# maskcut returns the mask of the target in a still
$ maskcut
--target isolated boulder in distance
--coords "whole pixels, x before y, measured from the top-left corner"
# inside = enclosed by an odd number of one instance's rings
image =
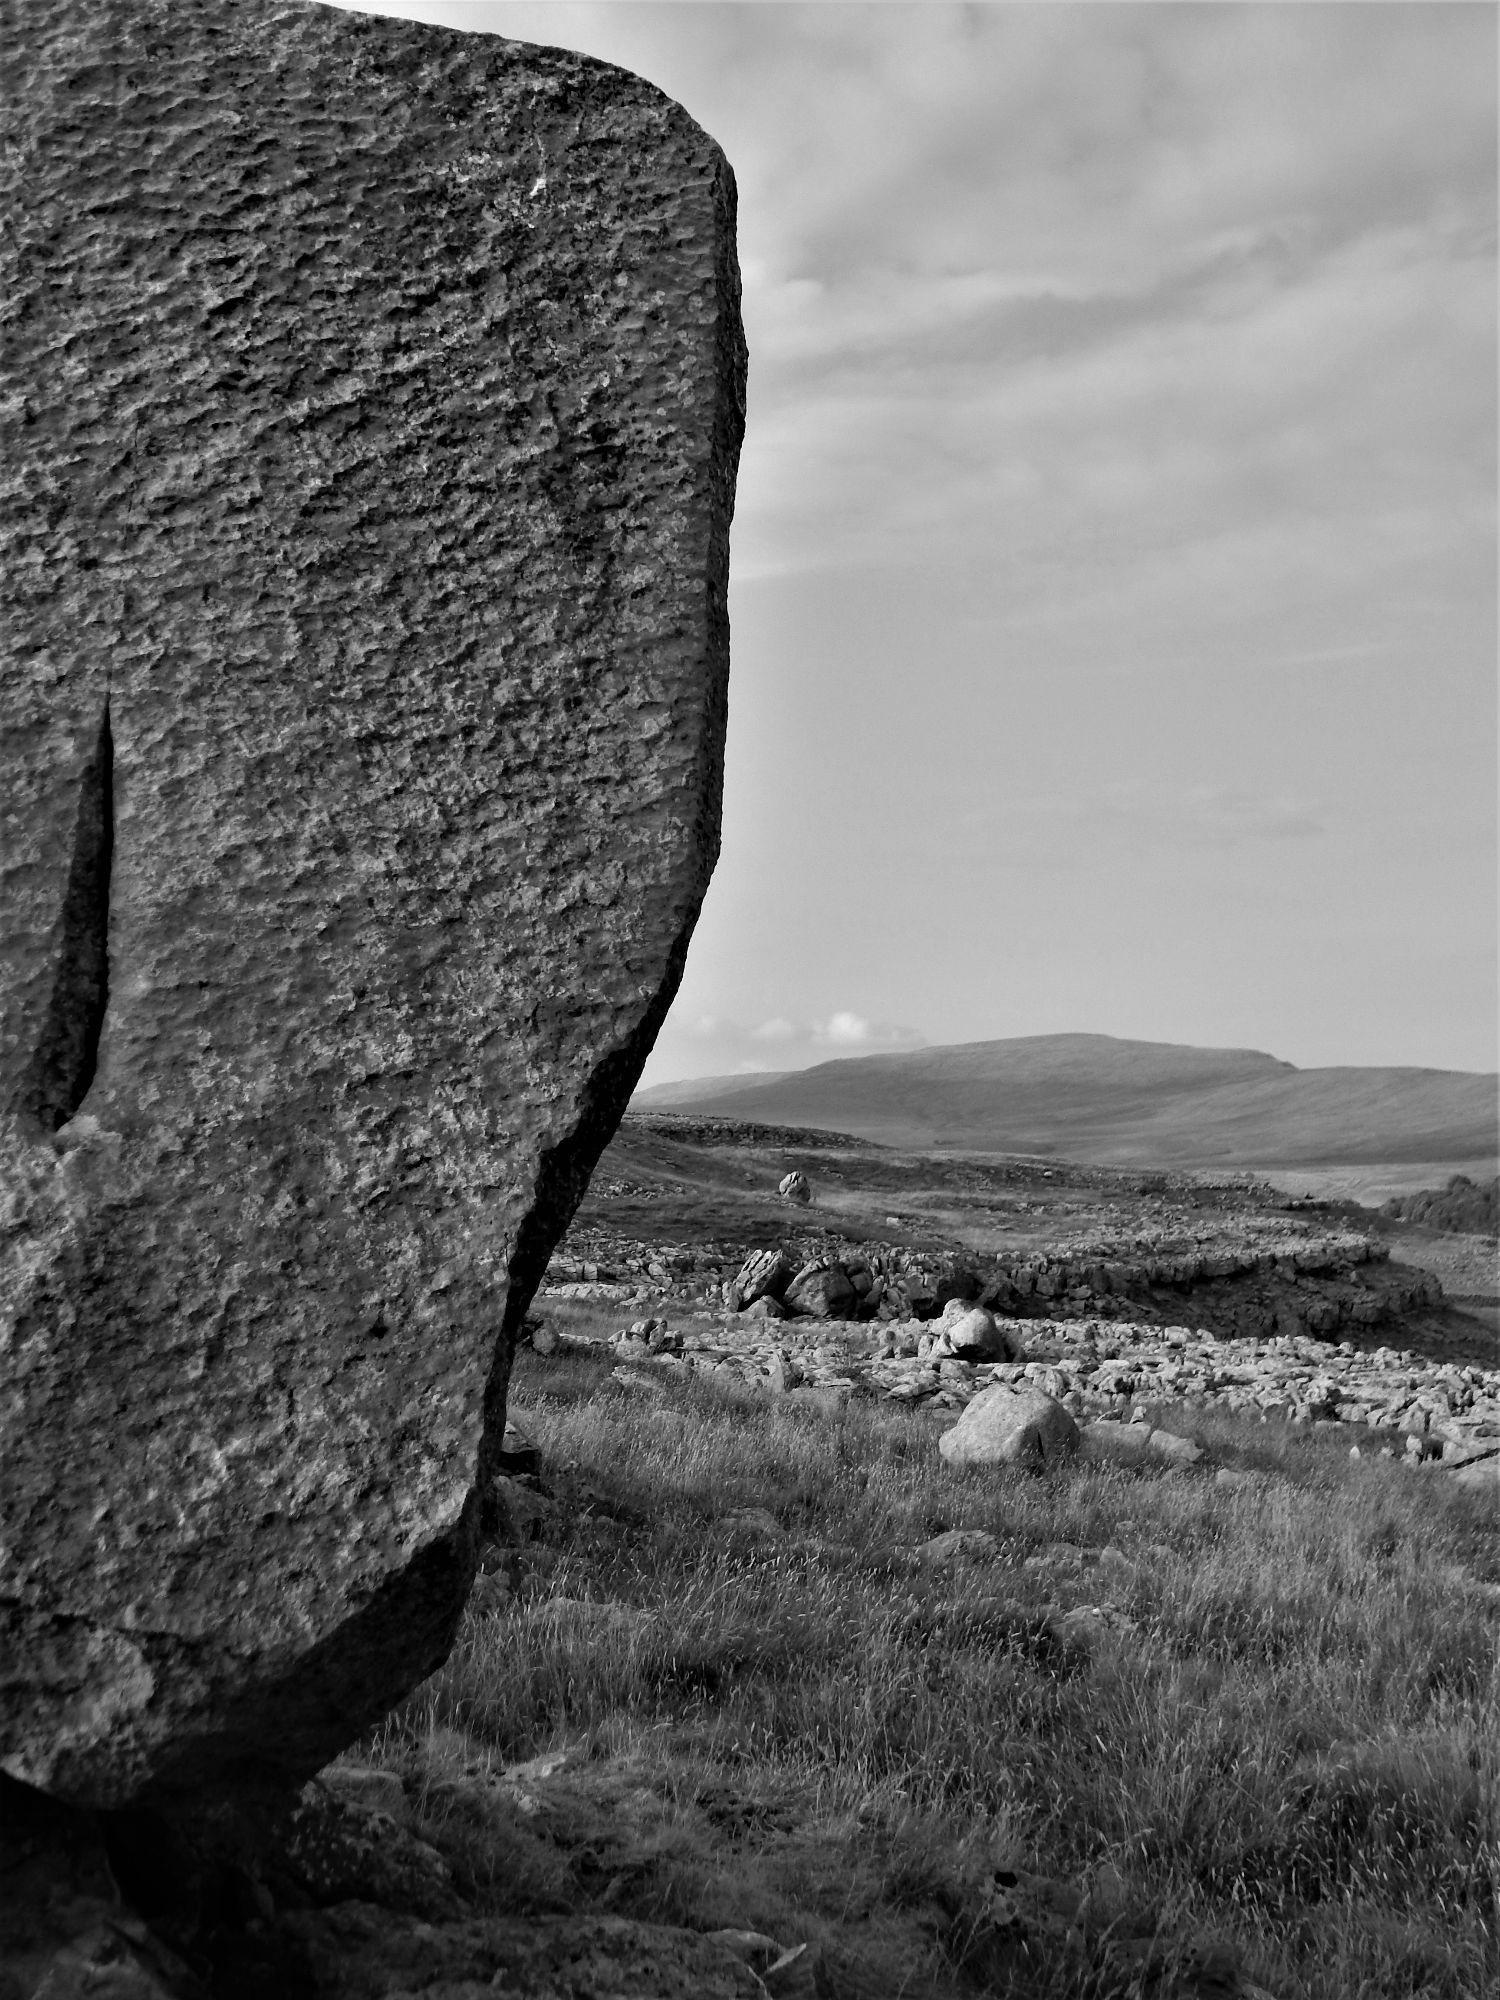
[[[811,1197],[811,1189],[807,1176],[799,1170],[794,1170],[782,1178],[778,1185],[778,1193],[783,1199],[802,1204],[810,1203]]]
[[[726,553],[744,394],[732,176],[719,150],[681,109],[637,77],[569,52],[274,0],[140,0],[128,7],[17,0],[7,13],[6,494],[0,1109],[0,1302],[10,1323],[0,1441],[0,1769],[72,1801],[102,1806],[314,1771],[445,1657],[475,1568],[480,1493],[501,1449],[509,1358],[527,1304],[629,1095],[673,994],[717,847],[727,670]]]

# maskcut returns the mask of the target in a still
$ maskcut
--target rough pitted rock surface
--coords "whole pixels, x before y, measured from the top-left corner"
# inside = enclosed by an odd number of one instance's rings
[[[679,108],[638,78],[573,54],[315,7],[201,0],[16,0],[7,13],[4,526],[3,1134],[5,1385],[0,1422],[0,1766],[69,1800],[105,1805],[257,1771],[305,1776],[443,1658],[473,1572],[478,1489],[499,1436],[510,1349],[529,1297],[630,1092],[671,997],[716,851],[727,665],[727,541],[744,398],[732,176],[719,150]]]

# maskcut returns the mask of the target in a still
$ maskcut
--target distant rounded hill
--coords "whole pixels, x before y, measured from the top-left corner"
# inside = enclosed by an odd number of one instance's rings
[[[826,1127],[900,1147],[1053,1155],[1105,1164],[1158,1163],[1200,1167],[1425,1162],[1492,1162],[1500,1148],[1500,1079],[1494,1074],[1411,1068],[1335,1067],[1303,1070],[1260,1051],[1152,1043],[1090,1034],[1060,1034],[998,1040],[831,1061],[804,1070],[667,1083],[637,1093],[631,1108],[694,1111],[775,1124]]]

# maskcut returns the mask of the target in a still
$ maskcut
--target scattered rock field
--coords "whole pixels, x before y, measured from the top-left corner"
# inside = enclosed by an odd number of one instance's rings
[[[709,1379],[773,1395],[791,1395],[833,1414],[852,1397],[883,1399],[960,1413],[974,1397],[998,1383],[1035,1389],[1061,1403],[1081,1426],[1145,1425],[1176,1407],[1243,1413],[1336,1431],[1360,1451],[1383,1450],[1456,1471],[1486,1463],[1500,1477],[1500,1371],[1425,1361],[1412,1351],[1383,1347],[1368,1351],[1298,1335],[1238,1340],[1191,1328],[1094,1319],[1001,1321],[1006,1336],[1024,1341],[1023,1360],[974,1362],[945,1351],[944,1322],[907,1321],[854,1325],[812,1321],[754,1322],[733,1314],[698,1314],[673,1326],[664,1318],[639,1320],[604,1343],[541,1333],[539,1348],[609,1352],[621,1382],[646,1390],[675,1378]]]

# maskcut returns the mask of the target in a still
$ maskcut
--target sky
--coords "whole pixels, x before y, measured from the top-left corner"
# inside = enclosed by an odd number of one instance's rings
[[[1061,1031],[1263,1049],[1295,1063],[1496,1067],[1496,10],[1490,5],[1107,0],[1001,4],[416,0],[365,8],[577,49],[639,72],[675,97],[723,146],[736,170],[750,387],[731,559],[732,671],[722,852],[674,1006],[642,1081],[799,1066],[838,1055]]]

